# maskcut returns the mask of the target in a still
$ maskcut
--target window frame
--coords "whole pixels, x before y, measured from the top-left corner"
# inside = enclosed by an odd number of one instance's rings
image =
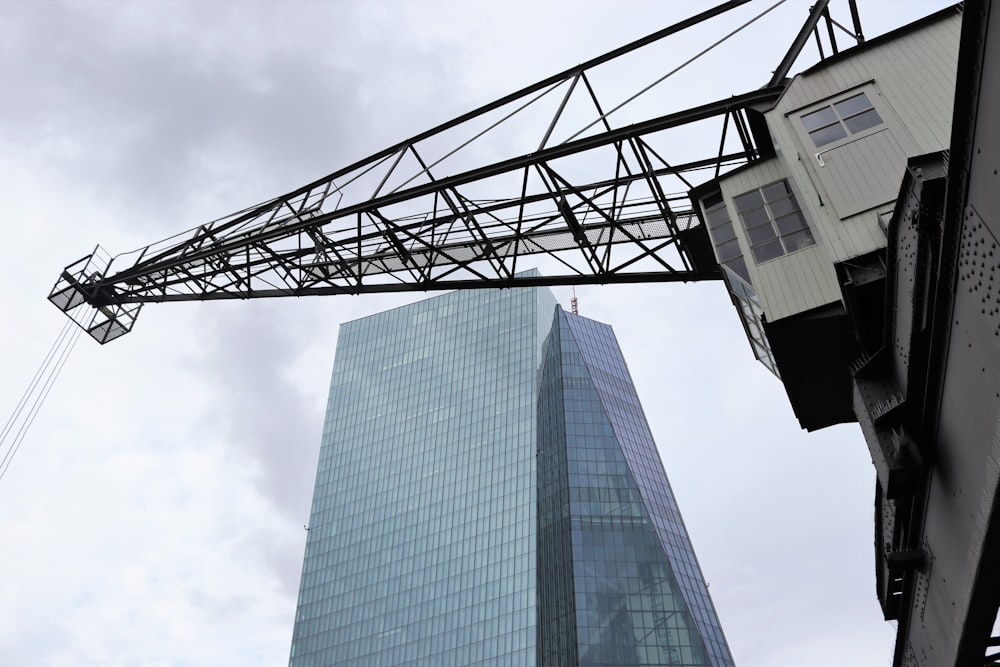
[[[746,261],[746,237],[742,238],[731,215],[730,200],[720,189],[698,198],[698,206],[725,284],[731,300],[737,311],[747,339],[755,358],[776,376],[780,378],[776,363],[764,330],[761,305],[752,283],[750,271]],[[738,253],[724,260],[720,258],[719,247],[735,241]],[[787,182],[791,190],[791,182],[784,178]],[[729,233],[735,237],[730,240]],[[716,217],[717,212],[723,214]]]
[[[817,237],[801,204],[800,199],[790,178],[785,178],[766,183],[731,197],[733,207],[740,222],[749,251],[749,255],[756,267],[818,245]],[[782,253],[759,259],[757,249],[776,244],[780,247]],[[769,199],[764,191],[778,185],[784,185],[786,195]],[[737,200],[755,195],[761,202],[741,210]],[[785,231],[779,224],[780,219],[786,221],[796,215],[801,224]],[[763,212],[767,218],[766,222],[748,225],[748,215]],[[797,245],[791,248],[791,238],[804,234],[811,242],[805,245]],[[754,239],[754,232],[766,229],[770,232],[770,237]],[[790,203],[791,207],[784,211],[773,206],[782,202]]]
[[[720,265],[728,268],[748,283],[752,282],[746,262],[744,247],[729,210],[728,204],[720,193],[717,200],[710,204],[707,198],[701,202],[702,215],[717,260]],[[726,220],[713,224],[712,216],[720,212],[724,213]],[[724,247],[728,249],[736,249],[736,254],[723,256],[722,250]],[[726,229],[727,234],[731,237],[720,237],[720,231]]]
[[[826,167],[822,155],[846,145],[884,131],[892,132],[899,128],[898,120],[883,98],[873,78],[845,88],[835,93],[788,111],[784,115],[802,146],[815,157],[819,167]],[[863,93],[882,122],[853,133],[847,130],[838,114],[838,121],[848,134],[838,139],[817,147],[805,125],[803,118],[830,106],[836,115],[835,105],[857,96]],[[854,114],[847,117],[854,117],[861,114]]]
[[[886,125],[886,120],[880,113],[868,90],[863,88],[853,90],[838,99],[832,99],[816,107],[807,110],[797,115],[797,119],[803,132],[820,154],[850,140],[861,138],[876,131]],[[843,114],[838,106],[859,97],[864,97],[867,106],[858,111]],[[878,121],[854,131],[847,122],[861,117],[870,112],[874,114]],[[836,138],[818,144],[814,135],[818,132],[833,127],[838,127],[843,134]],[[827,109],[832,116],[832,120],[811,128],[806,122],[807,118],[821,113]]]
[[[881,166],[888,162],[905,164],[907,157],[917,153],[919,145],[910,134],[893,108],[890,99],[883,95],[876,79],[867,79],[826,94],[783,113],[787,128],[796,139],[807,174],[818,179],[812,185],[817,188],[823,200],[822,205],[829,203],[836,218],[843,220],[896,200],[898,193],[898,178],[891,186],[884,182]],[[802,123],[802,117],[828,106],[842,102],[860,93],[864,93],[883,122],[872,127],[817,148]],[[866,163],[856,163],[859,154],[865,151],[869,145],[877,148],[874,159]],[[880,183],[877,188],[865,186],[873,176]],[[807,160],[805,156],[813,156],[815,161]]]

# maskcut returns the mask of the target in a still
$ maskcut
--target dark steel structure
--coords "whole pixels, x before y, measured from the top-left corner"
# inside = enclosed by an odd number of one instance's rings
[[[153,302],[340,294],[525,285],[717,280],[721,275],[705,235],[693,232],[700,224],[687,193],[702,174],[714,175],[772,152],[759,110],[772,104],[782,90],[781,81],[807,40],[822,15],[833,33],[826,0],[817,4],[769,86],[634,124],[617,126],[588,75],[594,68],[750,2],[732,0],[476,109],[284,195],[198,227],[177,236],[113,258],[100,248],[65,269],[49,298],[102,344],[130,331],[143,303]],[[719,144],[695,158],[668,162],[671,141],[691,125],[707,121],[722,125]],[[503,132],[535,135],[530,151],[472,168],[478,138]],[[562,270],[539,280],[515,277],[522,257],[539,254],[555,258]],[[570,109],[589,111],[590,124],[566,137],[559,134],[569,123]],[[774,5],[740,28],[769,12]]]
[[[990,1],[965,3],[950,151],[911,158],[889,229],[882,339],[867,348],[855,374],[855,411],[871,449],[879,480],[876,492],[876,576],[878,595],[887,619],[899,619],[895,656],[896,665],[1000,665],[1000,637],[992,636],[1000,602],[1000,346],[1000,131],[1000,17]]]
[[[129,332],[143,303],[174,301],[569,284],[713,280],[723,277],[691,192],[698,184],[775,153],[763,114],[781,95],[794,61],[812,37],[824,58],[821,24],[831,56],[841,54],[837,30],[859,44],[864,41],[855,1],[849,0],[852,29],[832,19],[827,0],[819,0],[765,87],[629,125],[617,124],[590,76],[594,68],[750,2],[732,0],[467,113],[287,194],[113,259],[99,248],[64,270],[48,298],[102,344]],[[894,666],[1000,664],[1000,639],[990,636],[1000,600],[1000,531],[997,511],[1000,470],[1000,226],[998,204],[1000,85],[997,15],[990,0],[966,2],[950,151],[911,159],[889,230],[886,250],[837,267],[860,358],[850,368],[853,413],[867,438],[880,479],[876,493],[876,580],[885,617],[899,620]],[[677,133],[705,121],[721,129],[720,140],[698,155],[672,158],[671,143]],[[503,133],[533,142],[500,158],[478,154],[478,139]],[[547,255],[560,269],[545,277],[516,275],[528,255]]]

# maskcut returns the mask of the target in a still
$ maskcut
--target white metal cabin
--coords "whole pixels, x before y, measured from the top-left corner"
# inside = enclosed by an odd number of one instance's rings
[[[954,6],[828,58],[794,77],[773,107],[762,111],[768,137],[760,137],[761,122],[750,124],[759,146],[773,146],[773,152],[691,191],[757,358],[782,379],[800,424],[809,430],[856,419],[851,403],[849,366],[859,355],[856,339],[875,334],[864,331],[865,322],[845,307],[845,299],[864,300],[882,300],[883,281],[874,279],[871,294],[863,289],[867,275],[884,277],[885,226],[897,200],[908,158],[949,148],[961,21],[960,9]]]

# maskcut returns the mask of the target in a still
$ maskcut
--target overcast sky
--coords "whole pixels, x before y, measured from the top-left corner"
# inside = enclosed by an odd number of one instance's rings
[[[286,191],[489,100],[692,14],[702,3],[648,2],[70,2],[0,0],[0,183],[4,236],[0,251],[0,415],[5,421],[63,324],[63,316],[44,299],[60,270],[101,244],[112,253],[127,251]],[[0,664],[13,666],[286,665],[324,405],[338,324],[416,297],[366,296],[146,307],[132,333],[104,347],[82,338],[0,487]],[[756,362],[721,284],[578,288],[581,314],[615,326],[738,666],[886,666],[895,630],[882,621],[873,586],[873,469],[858,427],[849,424],[809,435],[799,430],[780,383]],[[690,78],[661,90],[653,104],[664,113],[763,86],[807,13],[808,2],[790,0]],[[621,99],[771,3],[752,2],[692,37],[638,58],[621,79]],[[939,0],[859,1],[866,35],[874,36],[948,4]],[[835,15],[847,25],[846,1],[833,0]],[[567,308],[569,292],[555,290]]]

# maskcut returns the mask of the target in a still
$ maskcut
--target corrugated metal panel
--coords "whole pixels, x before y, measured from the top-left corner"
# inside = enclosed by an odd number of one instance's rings
[[[790,125],[782,122],[772,129],[775,140],[783,147],[791,146],[791,150],[779,150],[779,160],[782,168],[796,185],[800,195],[799,202],[803,209],[808,211],[810,222],[823,239],[833,262],[840,261],[872,251],[885,245],[885,237],[878,224],[878,210],[869,211],[841,220],[832,206],[830,197],[816,173],[814,152],[806,152],[798,147],[798,141],[790,130]]]
[[[730,208],[730,215],[734,221],[739,242],[747,261],[753,283],[768,322],[839,300],[840,294],[831,256],[805,202],[803,192],[782,159],[772,159],[733,175],[721,182],[722,192]],[[816,239],[816,245],[761,264],[754,264],[745,232],[731,203],[732,197],[783,179],[789,181]]]
[[[914,141],[917,153],[921,154],[946,148],[950,142],[951,121],[961,21],[957,12],[953,18],[930,27],[899,42],[888,44],[886,56],[873,64],[887,66],[888,71],[875,77],[879,86]]]
[[[780,100],[771,116],[780,115],[820,102],[849,88],[874,80],[903,125],[913,138],[918,154],[944,149],[950,139],[950,119],[953,100],[961,17],[957,11],[953,16],[853,57],[843,59],[815,72],[795,78]]]
[[[822,187],[834,209],[836,219],[844,219],[895,199],[908,157],[918,153],[911,138],[875,82],[870,82],[858,87],[849,88],[832,97],[828,96],[818,103],[796,111],[784,117],[784,125],[791,126],[798,143],[811,156],[806,167]],[[817,147],[803,126],[803,116],[822,109],[831,114],[841,101],[859,96],[878,113],[878,125],[862,130],[847,130],[847,125],[839,121],[834,122],[834,127],[840,126],[846,134],[842,139]]]
[[[802,196],[800,204],[811,213],[811,223],[815,224],[833,261],[843,261],[885,246],[885,237],[878,224],[878,213],[891,205],[869,210],[841,206],[846,215],[839,215],[832,204],[836,196],[824,183],[815,156],[817,149],[797,134],[798,116],[787,115],[871,82],[868,89],[878,94],[879,111],[892,129],[902,154],[878,141],[874,142],[872,158],[882,164],[878,178],[884,187],[891,178],[894,196],[909,156],[945,149],[949,143],[961,15],[957,12],[952,16],[874,48],[794,79],[774,109],[766,114],[783,168],[796,183]],[[844,190],[843,201],[851,196]]]
[[[769,322],[840,300],[840,289],[833,266],[825,247],[814,246],[756,266],[762,304]]]
[[[908,156],[890,129],[884,128],[879,131],[821,153],[823,164],[819,169],[821,180],[826,184],[832,205],[840,218],[846,218],[854,214],[894,200],[899,190],[900,176],[895,167],[906,164]]]

